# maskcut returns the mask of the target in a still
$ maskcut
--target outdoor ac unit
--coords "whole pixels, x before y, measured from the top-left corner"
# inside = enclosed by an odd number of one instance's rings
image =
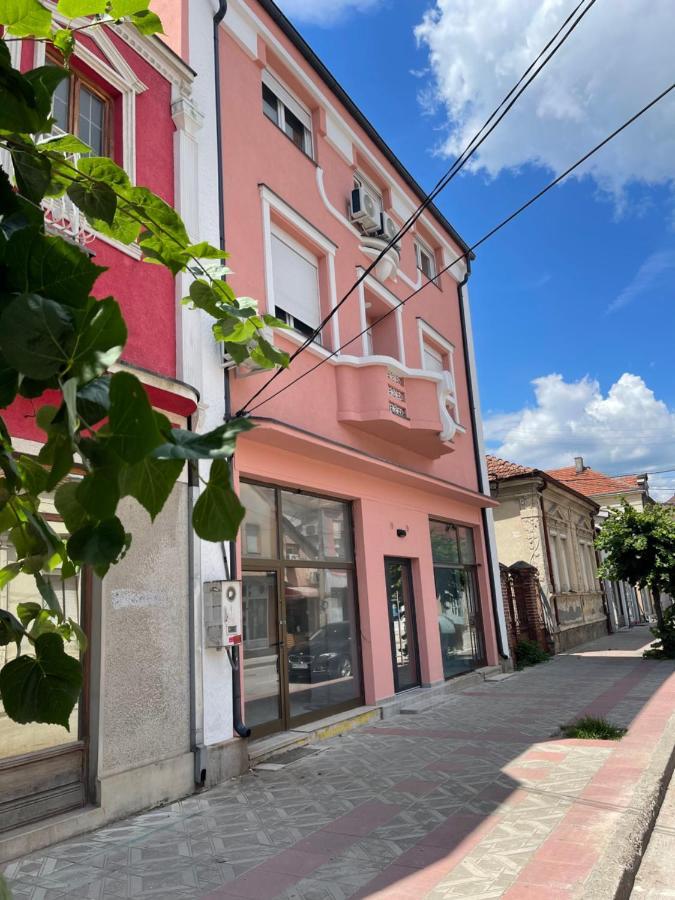
[[[242,643],[242,604],[241,581],[212,581],[204,583],[204,605],[205,643],[207,648],[221,648]]]
[[[385,213],[381,213],[381,236],[390,242],[395,238],[399,231],[399,227],[391,217]],[[394,243],[394,248],[398,249],[399,245]]]
[[[379,229],[381,224],[380,202],[365,188],[361,186],[355,188],[352,192],[350,213],[352,221],[358,222],[366,232]]]

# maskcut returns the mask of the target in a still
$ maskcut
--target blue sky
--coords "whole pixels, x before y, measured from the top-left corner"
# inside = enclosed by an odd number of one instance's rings
[[[479,250],[470,285],[483,411],[492,448],[521,462],[545,466],[564,465],[580,452],[593,467],[619,473],[675,466],[675,190],[675,96],[671,96],[611,147],[583,178],[569,180]],[[575,5],[573,0],[496,0],[491,4],[451,0],[282,0],[280,5],[421,184],[430,189],[483,120]],[[649,0],[649,27],[639,30],[635,4],[646,7],[647,0],[599,0],[533,88],[488,141],[476,167],[452,182],[437,203],[470,244],[671,82],[675,25],[669,0]],[[662,495],[675,492],[675,473],[650,479]]]

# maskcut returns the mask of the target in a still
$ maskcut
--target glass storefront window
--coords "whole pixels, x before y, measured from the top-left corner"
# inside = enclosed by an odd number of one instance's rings
[[[241,530],[242,554],[244,558],[276,559],[277,553],[276,493],[274,489],[252,483],[242,483],[240,487],[240,496],[242,504],[246,510],[245,518]]]
[[[472,529],[447,523],[430,521],[430,530],[435,584],[438,607],[439,634],[444,676],[449,678],[475,668],[484,662],[483,642],[475,572],[475,547]]]
[[[283,491],[281,491],[283,534],[283,558],[290,561],[351,561],[351,544],[348,521],[348,509],[347,504],[329,499]]]
[[[357,704],[361,696],[360,658],[352,557],[352,540],[349,503],[244,482],[241,486],[242,501],[247,510],[242,530],[244,648],[244,685],[245,719],[258,735],[284,728]]]
[[[351,572],[343,569],[293,567],[285,570],[286,641],[288,658],[289,708],[291,717],[301,716],[358,698],[360,694],[359,664],[355,626],[354,597]]]

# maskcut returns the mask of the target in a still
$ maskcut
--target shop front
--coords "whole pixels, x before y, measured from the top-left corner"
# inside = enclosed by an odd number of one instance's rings
[[[242,481],[240,494],[247,513],[241,532],[244,648],[243,688],[246,720],[255,737],[289,728],[359,705],[362,701],[359,631],[355,594],[355,578],[350,504],[315,495]]]

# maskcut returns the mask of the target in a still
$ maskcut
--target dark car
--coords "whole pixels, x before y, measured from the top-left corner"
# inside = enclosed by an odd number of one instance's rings
[[[352,647],[351,626],[349,622],[336,622],[324,626],[311,635],[307,641],[295,645],[288,655],[290,681],[316,681],[350,677],[352,673]]]

